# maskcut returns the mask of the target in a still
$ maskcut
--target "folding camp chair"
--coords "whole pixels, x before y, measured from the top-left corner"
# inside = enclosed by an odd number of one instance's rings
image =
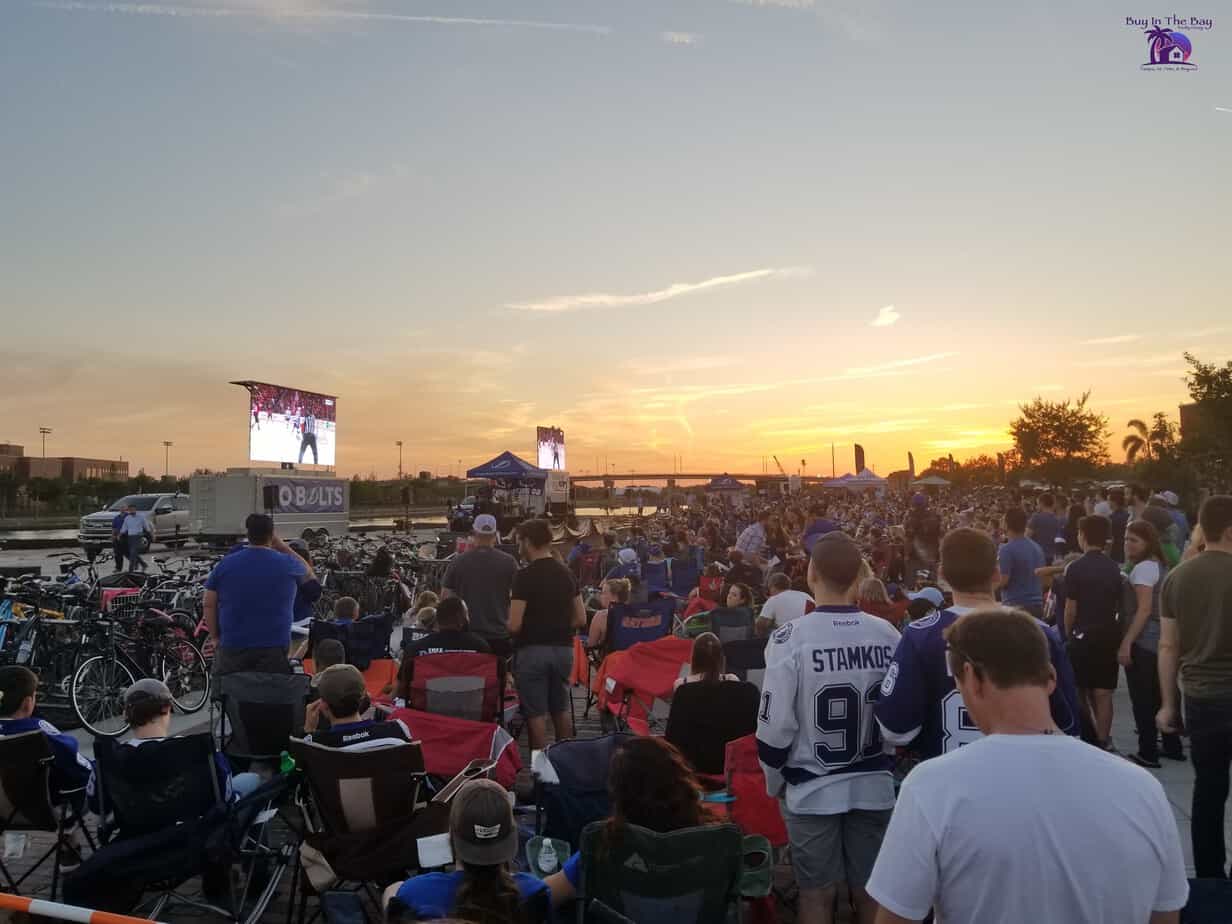
[[[642,565],[642,581],[646,588],[648,593],[652,595],[671,591],[670,566],[667,561],[657,562],[648,561]]]
[[[675,610],[675,602],[672,598],[657,597],[644,604],[613,604],[608,611],[607,638],[604,648],[607,653],[625,650],[640,642],[654,641],[668,634],[672,626]]]
[[[763,683],[765,671],[765,651],[767,638],[748,638],[724,642],[723,647],[725,663],[728,671],[753,684],[760,689]]]
[[[95,791],[104,822],[99,835],[105,842],[117,837],[129,838],[148,834],[201,818],[211,810],[222,806],[225,796],[220,790],[213,737],[208,733],[148,741],[136,747],[108,738],[96,738],[95,743]]]
[[[673,593],[682,598],[687,598],[692,591],[697,588],[700,575],[700,571],[692,559],[685,559],[677,558],[672,560],[671,571],[671,589]]]
[[[392,626],[383,614],[379,614],[365,617],[350,624],[347,628],[347,638],[344,643],[347,663],[352,664],[363,673],[374,660],[389,658],[389,641],[392,630]]]
[[[491,778],[512,790],[522,765],[517,743],[508,732],[494,722],[477,722],[402,707],[389,714],[388,719],[401,721],[422,745],[425,768],[430,777],[439,780],[448,780],[464,770],[473,760],[493,761]]]
[[[419,868],[417,837],[411,836],[413,820],[421,807],[420,796],[425,775],[422,747],[417,741],[399,745],[353,751],[331,748],[301,739],[292,739],[287,748],[307,782],[299,800],[308,834],[299,859],[302,868],[305,849],[328,862],[329,869],[323,878],[331,889],[348,882],[368,890],[370,900],[379,905],[373,885],[381,886]],[[299,922],[305,921],[309,894],[322,892],[321,880],[298,874],[293,883],[288,915],[295,906],[294,890],[299,887]],[[447,831],[447,811],[443,823]]]
[[[492,654],[461,652],[444,652],[416,656],[408,706],[412,709],[475,721],[494,722],[503,726],[510,717],[506,715],[505,686],[506,663],[504,659]]]
[[[52,846],[15,881],[0,856],[0,872],[12,894],[20,894],[20,886],[48,860],[52,861],[51,899],[55,901],[60,880],[60,849],[80,855],[70,836],[75,826],[80,826],[93,847],[89,833],[81,823],[80,810],[73,802],[75,796],[79,806],[84,797],[84,789],[61,792],[59,804],[52,796],[51,773],[54,757],[49,739],[39,730],[0,738],[0,834],[24,832],[49,832],[55,835]]]
[[[615,717],[617,728],[643,734],[662,734],[670,711],[668,702],[671,698],[676,680],[688,674],[693,645],[687,640],[666,635],[654,641],[641,643],[609,655],[601,667],[604,708]]]
[[[185,905],[222,916],[229,921],[255,924],[266,911],[296,850],[294,834],[279,845],[272,845],[270,826],[278,805],[290,790],[291,779],[281,774],[242,799],[212,808],[204,816],[137,837],[118,839],[100,849],[65,878],[65,896],[71,903],[119,913],[132,912],[144,893],[155,892],[146,915],[155,920],[170,904]],[[216,892],[200,898],[179,891],[191,878],[213,874]]]
[[[222,750],[227,756],[247,760],[277,761],[292,736],[302,732],[310,681],[306,674],[278,674],[243,672],[218,676],[214,680],[214,699],[221,707],[223,726],[219,735]]]
[[[612,759],[621,745],[633,737],[625,732],[589,739],[571,739],[554,743],[542,752],[537,752],[532,765],[535,781],[536,805],[536,829],[539,834],[577,846],[583,829],[590,822],[608,817],[610,810],[608,783]]]
[[[725,606],[712,610],[709,615],[710,621],[710,631],[714,633],[722,643],[753,638],[754,631],[754,619],[752,610],[746,607],[730,607]]]
[[[669,833],[659,833],[634,825],[624,825],[617,843],[606,842],[607,821],[588,824],[581,837],[581,869],[577,905],[578,924],[604,919],[590,914],[590,904],[596,900],[615,912],[643,924],[707,924],[739,919],[744,842],[738,827],[727,824],[680,829]]]

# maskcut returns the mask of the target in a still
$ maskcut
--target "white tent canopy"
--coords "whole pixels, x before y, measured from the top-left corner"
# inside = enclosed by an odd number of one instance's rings
[[[912,482],[912,486],[935,487],[946,487],[950,485],[950,482],[938,475],[930,475],[923,478],[917,479]]]

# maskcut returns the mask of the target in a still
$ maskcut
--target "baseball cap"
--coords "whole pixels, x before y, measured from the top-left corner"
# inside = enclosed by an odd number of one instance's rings
[[[142,700],[152,700],[162,703],[170,704],[173,700],[171,692],[164,682],[154,678],[147,678],[138,680],[127,688],[124,695],[124,705],[128,707]]]
[[[347,664],[337,664],[327,668],[316,675],[316,686],[321,699],[332,708],[337,704],[350,698],[362,698],[366,692],[363,676],[355,666]]]
[[[519,848],[518,833],[506,790],[493,780],[480,779],[465,783],[452,799],[450,815],[450,828],[455,858],[461,862],[479,866],[494,866],[511,862],[517,857]]]
[[[1174,492],[1169,490],[1161,492],[1160,496],[1163,498],[1168,505],[1175,507],[1179,505],[1179,496]]]
[[[482,514],[475,518],[472,529],[473,533],[483,535],[495,535],[498,531],[498,525],[494,516],[490,514]]]
[[[911,500],[912,506],[919,508],[928,506],[929,502],[928,495],[921,492],[914,495]]]
[[[944,595],[941,590],[935,587],[929,586],[917,592],[908,593],[907,597],[911,600],[925,599],[938,608],[944,607]]]
[[[637,554],[635,550],[630,548],[623,548],[618,553],[618,560],[624,564],[632,564],[637,561]]]

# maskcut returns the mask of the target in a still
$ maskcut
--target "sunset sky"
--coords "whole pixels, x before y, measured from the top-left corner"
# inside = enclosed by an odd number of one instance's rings
[[[828,474],[832,441],[843,472],[858,441],[880,474],[951,452],[958,458],[1006,447],[1017,402],[1091,393],[1119,440],[1128,418],[1175,410],[1185,396],[1183,350],[1223,363],[1232,353],[1232,10],[1211,0],[1183,4],[730,0],[5,0],[0,6],[0,308],[5,318],[0,437],[38,453],[40,425],[53,428],[47,454],[120,457],[161,474],[165,439],[176,471],[245,464],[248,396],[229,379],[267,380],[339,395],[339,472],[392,476],[401,438],[407,470],[466,468],[509,448],[532,460],[536,424],[565,429],[571,471],[666,469],[760,472],[763,456]],[[1143,72],[1148,45],[1127,15],[1211,17],[1211,29],[1189,31],[1196,70]]]

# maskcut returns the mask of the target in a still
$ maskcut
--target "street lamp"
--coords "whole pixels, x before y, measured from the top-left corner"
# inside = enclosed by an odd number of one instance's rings
[[[165,448],[165,477],[169,477],[169,449],[174,445],[172,441],[163,440],[163,444]]]
[[[402,481],[403,475],[403,456],[402,452],[403,448],[403,440],[397,440],[396,445],[398,449],[399,460],[398,465],[398,479]]]
[[[46,459],[46,438],[53,432],[51,427],[39,427],[39,433],[41,434],[42,442],[42,458]]]

